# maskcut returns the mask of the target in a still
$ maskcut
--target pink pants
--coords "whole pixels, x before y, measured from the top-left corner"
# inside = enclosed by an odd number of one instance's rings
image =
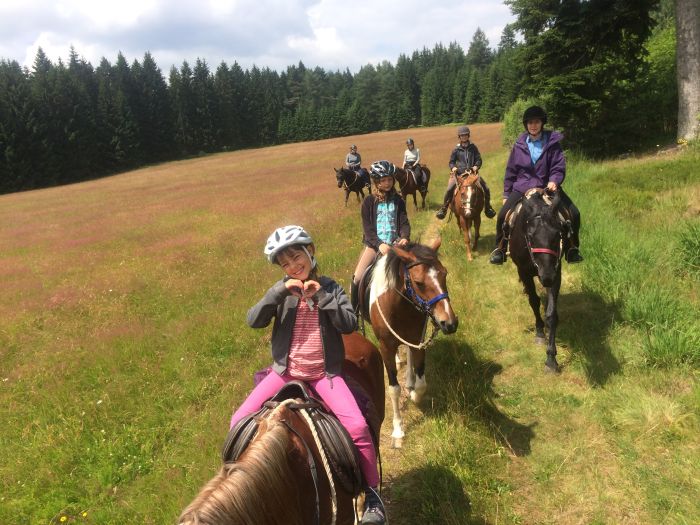
[[[367,482],[370,487],[377,487],[379,483],[379,476],[377,468],[376,454],[368,426],[353,396],[343,378],[338,375],[331,378],[324,377],[318,380],[306,382],[319,396],[349,433],[360,454],[360,466]],[[238,421],[260,409],[265,401],[272,397],[285,384],[293,380],[291,376],[285,374],[281,376],[272,371],[258,384],[244,402],[232,416],[230,425],[231,429]]]

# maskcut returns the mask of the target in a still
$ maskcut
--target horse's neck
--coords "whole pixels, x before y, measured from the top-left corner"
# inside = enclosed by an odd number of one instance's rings
[[[381,256],[377,261],[374,267],[370,289],[370,307],[377,299],[377,298],[387,293],[397,293],[396,288],[399,287],[403,288],[403,284],[400,280],[400,276],[396,276],[396,278],[392,280],[387,277],[386,267],[388,256]]]

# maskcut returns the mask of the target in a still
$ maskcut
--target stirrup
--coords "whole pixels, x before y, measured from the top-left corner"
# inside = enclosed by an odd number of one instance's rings
[[[497,248],[492,251],[489,260],[490,264],[501,265],[506,261],[506,254],[501,248]]]

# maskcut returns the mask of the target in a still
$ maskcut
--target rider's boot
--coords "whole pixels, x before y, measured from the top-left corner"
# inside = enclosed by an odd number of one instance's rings
[[[365,490],[365,507],[361,522],[362,525],[384,525],[386,521],[386,512],[382,501],[376,490],[368,486]]]
[[[491,204],[490,191],[486,191],[485,194],[485,207],[484,212],[487,218],[494,218],[497,214],[497,212],[492,208]]]
[[[489,260],[490,264],[501,265],[506,261],[506,255],[507,251],[508,241],[504,235],[497,244],[496,248],[492,251]]]
[[[570,264],[574,263],[578,263],[583,261],[583,257],[580,253],[578,236],[576,233],[572,233],[570,238],[565,238],[564,240],[563,247],[566,261]]]
[[[441,220],[445,218],[449,204],[452,199],[454,188],[447,190],[445,194],[444,199],[443,205],[436,213],[436,217]]]

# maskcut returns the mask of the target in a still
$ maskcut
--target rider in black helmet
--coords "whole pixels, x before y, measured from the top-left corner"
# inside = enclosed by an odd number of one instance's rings
[[[481,156],[477,147],[470,140],[470,129],[466,126],[460,126],[457,130],[457,134],[460,141],[452,152],[449,163],[451,171],[447,190],[444,197],[443,205],[436,213],[437,219],[444,219],[456,186],[456,175],[471,169],[474,174],[478,172],[482,164]],[[490,190],[487,185],[485,180],[481,176],[481,183],[483,187],[485,196],[485,203],[484,212],[487,218],[493,218],[496,214],[495,210],[492,208],[490,200]]]
[[[491,264],[503,264],[508,246],[503,233],[503,224],[508,210],[512,209],[528,190],[535,188],[545,188],[549,191],[558,193],[570,216],[572,235],[564,238],[564,252],[566,260],[570,263],[576,263],[583,260],[579,247],[580,212],[561,187],[566,174],[566,163],[560,142],[563,138],[562,134],[556,131],[543,130],[547,120],[547,113],[539,106],[531,106],[526,109],[523,115],[523,123],[525,130],[517,139],[510,154],[504,178],[503,206],[498,214],[496,246],[490,257]]]

